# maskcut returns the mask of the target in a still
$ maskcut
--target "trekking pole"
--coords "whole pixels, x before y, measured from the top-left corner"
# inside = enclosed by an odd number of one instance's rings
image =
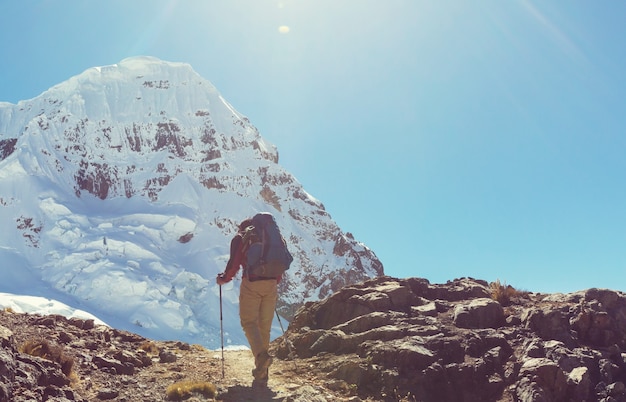
[[[222,368],[222,376],[223,380],[225,378],[224,363],[224,350],[223,329],[223,324],[222,303],[222,285],[219,286],[220,309],[220,326],[221,342],[221,346]]]
[[[286,342],[289,352],[290,357],[293,359],[294,367],[297,371],[297,366],[295,360],[295,355],[291,347],[290,340],[286,337],[284,328],[279,314],[278,313],[277,309],[275,307],[275,312],[281,328],[283,335],[285,343]]]

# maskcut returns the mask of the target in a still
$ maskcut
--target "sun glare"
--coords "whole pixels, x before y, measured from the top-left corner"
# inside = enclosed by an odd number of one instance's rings
[[[279,33],[284,34],[286,34],[290,32],[290,28],[288,26],[284,25],[283,25],[278,28]]]

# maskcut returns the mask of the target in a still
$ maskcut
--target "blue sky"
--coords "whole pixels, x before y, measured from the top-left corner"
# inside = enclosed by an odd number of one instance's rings
[[[617,1],[387,0],[136,0],[132,1],[24,0],[0,2],[0,101],[15,102],[37,96],[50,87],[93,66],[114,64],[129,56],[148,55],[191,64],[198,73],[212,82],[227,100],[279,148],[280,163],[298,179],[309,193],[321,200],[337,223],[375,251],[390,276],[423,277],[438,284],[464,275],[491,281],[498,279],[523,290],[546,292],[568,292],[595,286],[626,291],[626,25],[626,3]]]

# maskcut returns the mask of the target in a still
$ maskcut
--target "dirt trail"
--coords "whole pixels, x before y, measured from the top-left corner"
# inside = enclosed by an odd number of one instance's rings
[[[224,350],[224,377],[222,377],[222,355],[221,350],[192,349],[188,351],[177,351],[178,358],[176,362],[168,365],[155,365],[146,368],[136,375],[142,377],[139,382],[156,382],[159,387],[185,381],[209,381],[216,385],[218,391],[216,401],[230,402],[249,401],[288,401],[293,402],[316,401],[338,401],[345,400],[345,396],[333,392],[324,387],[323,381],[319,380],[312,369],[308,364],[300,360],[296,362],[275,359],[269,370],[269,379],[267,389],[252,388],[252,370],[254,366],[252,354],[249,350]]]
[[[181,354],[177,363],[178,369],[167,371],[179,373],[179,381],[194,380],[211,381],[218,387],[217,401],[231,402],[240,401],[335,401],[346,398],[327,390],[306,366],[306,362],[283,361],[276,358],[269,370],[269,380],[267,389],[252,388],[252,379],[253,359],[250,350],[224,351],[224,377],[222,377],[222,367],[221,350]]]

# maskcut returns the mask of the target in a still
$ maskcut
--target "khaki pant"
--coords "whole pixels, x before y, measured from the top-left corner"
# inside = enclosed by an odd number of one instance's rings
[[[262,352],[268,350],[270,338],[270,331],[278,295],[277,292],[277,280],[263,280],[251,282],[245,276],[241,282],[239,299],[240,309],[240,317],[241,325],[248,340],[252,352],[255,358]]]

